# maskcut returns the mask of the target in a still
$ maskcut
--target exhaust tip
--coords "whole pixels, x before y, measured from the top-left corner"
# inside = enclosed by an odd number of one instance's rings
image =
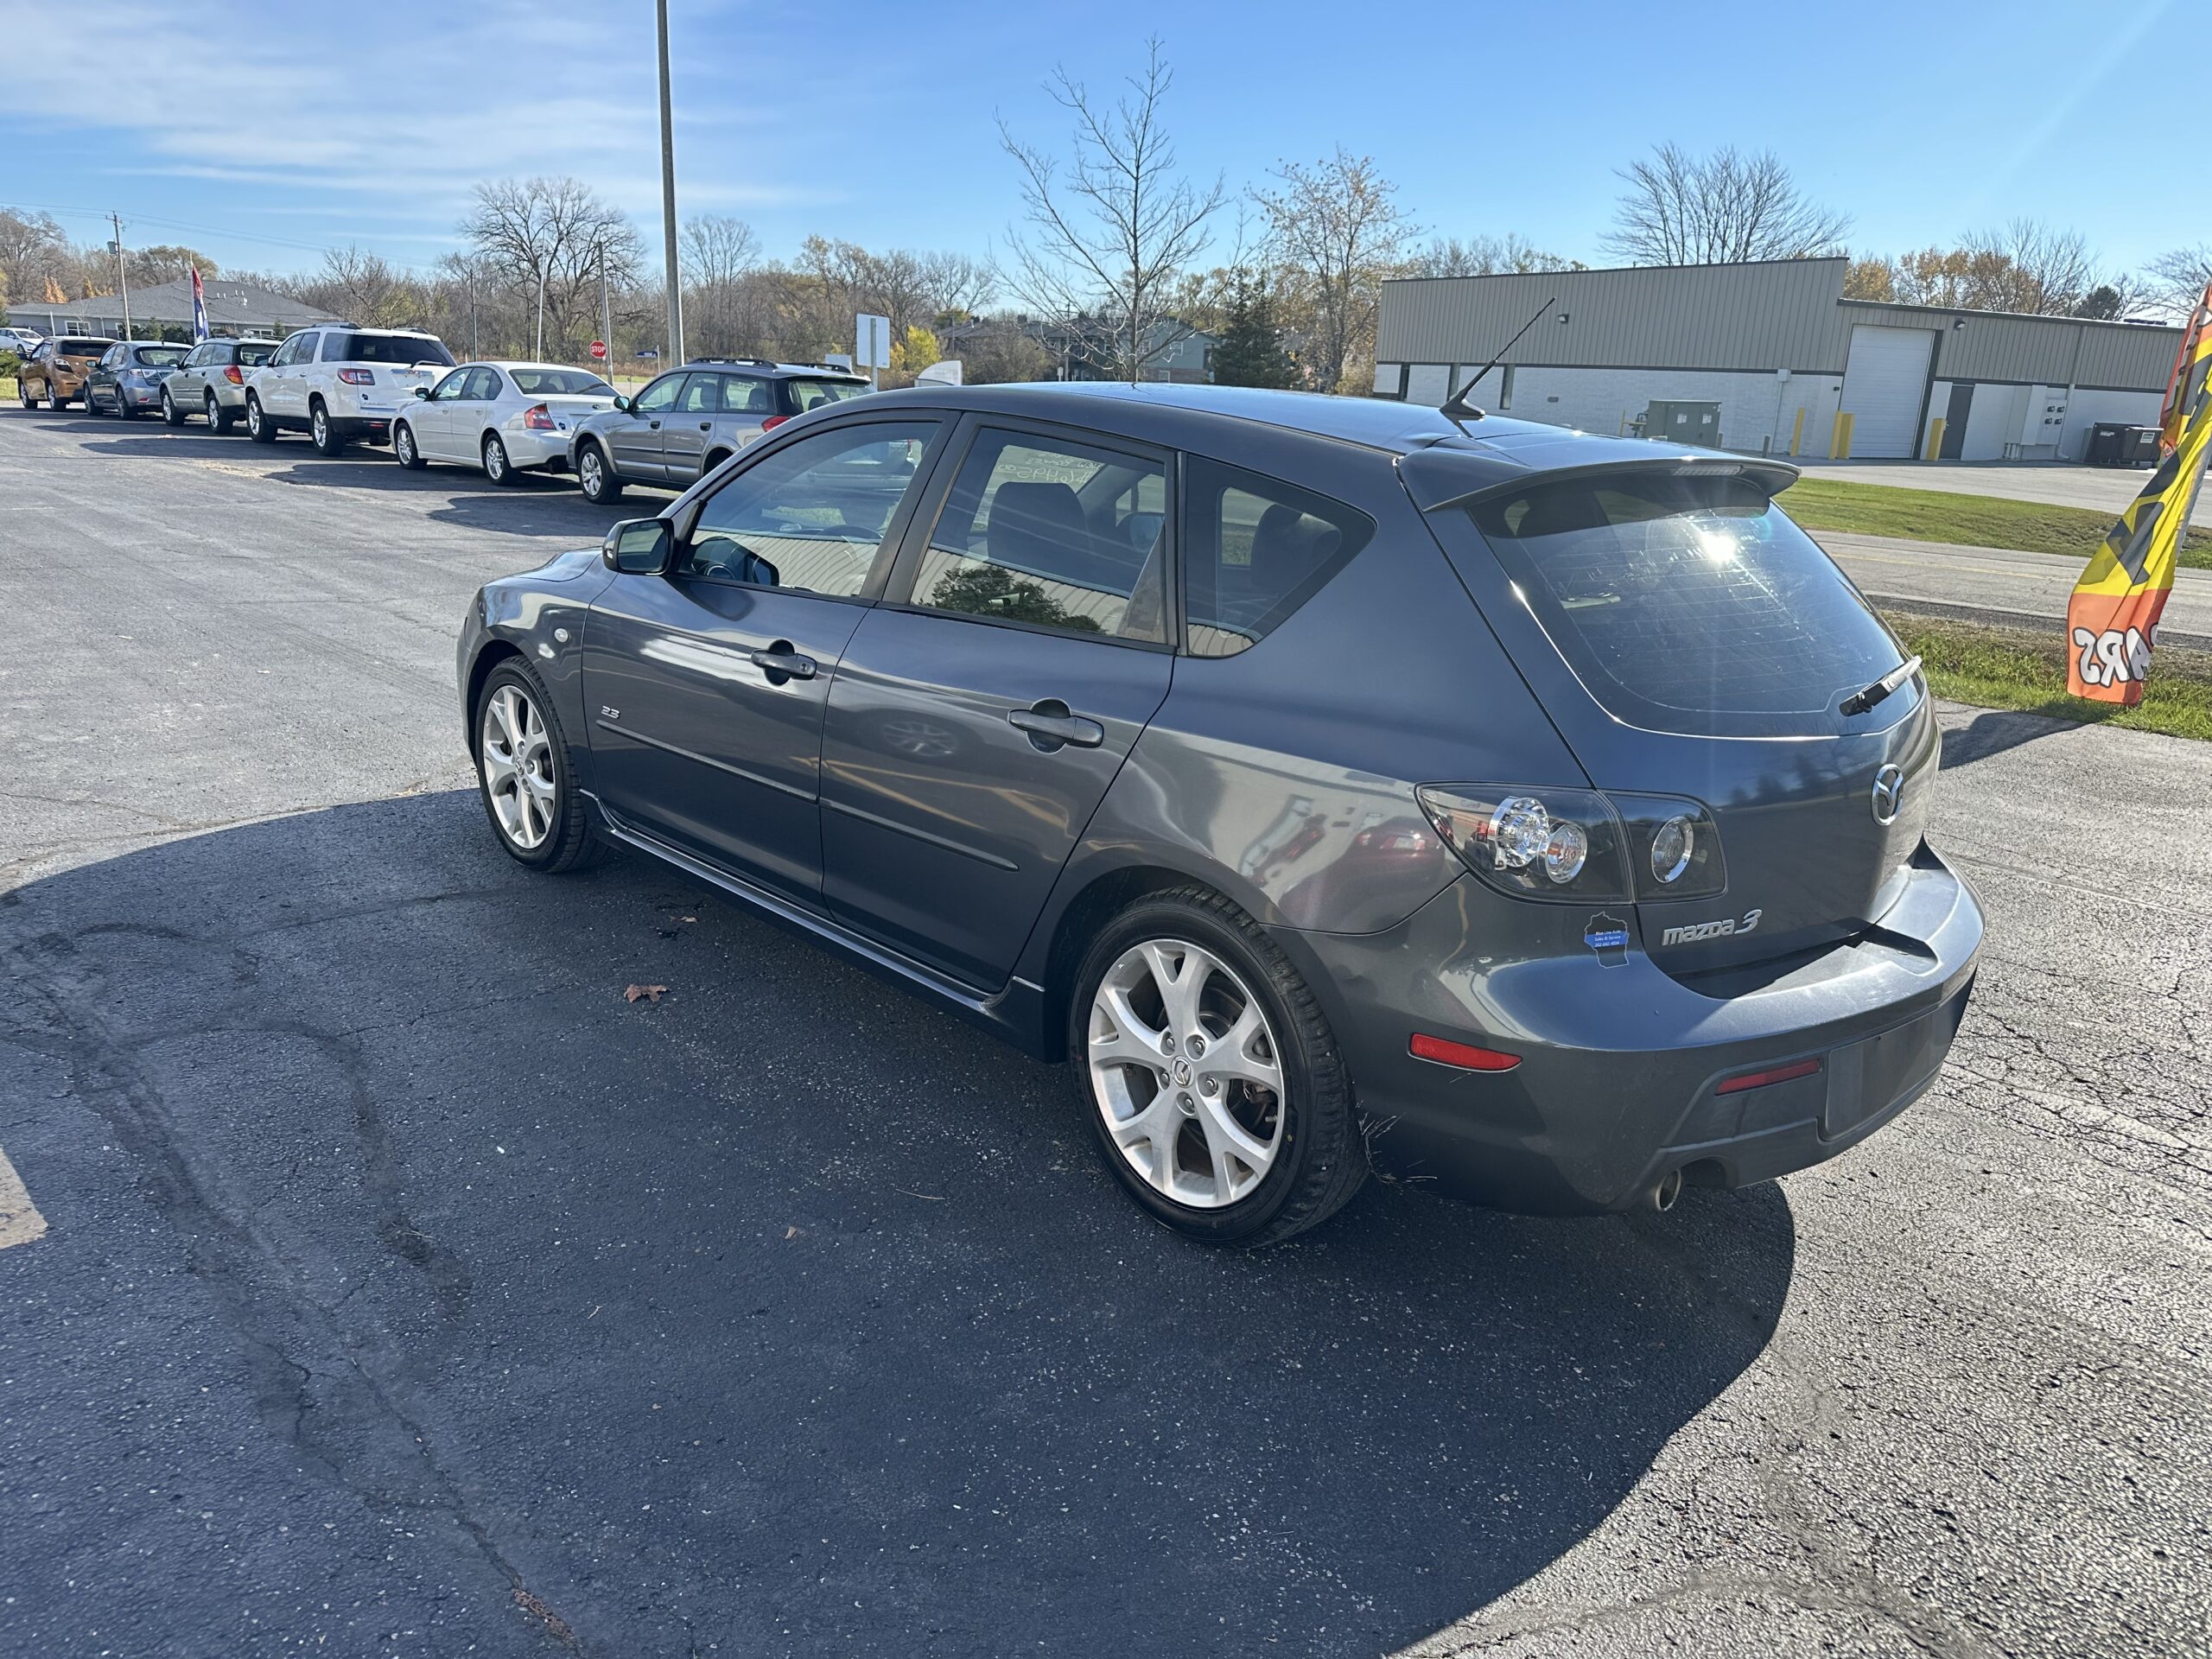
[[[1678,1199],[1683,1185],[1683,1177],[1680,1167],[1666,1171],[1655,1183],[1649,1191],[1649,1203],[1655,1212],[1662,1214],[1671,1210]]]

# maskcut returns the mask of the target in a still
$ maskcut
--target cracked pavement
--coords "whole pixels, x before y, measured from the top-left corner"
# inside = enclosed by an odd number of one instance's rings
[[[0,1653],[201,1655],[1176,1654],[2178,1656],[2212,1652],[2212,747],[1953,709],[1935,833],[1989,906],[1992,931],[1974,1004],[1942,1080],[1900,1122],[1830,1166],[1647,1220],[1521,1221],[1374,1185],[1328,1228],[1257,1257],[1187,1248],[1144,1222],[1102,1172],[1060,1076],[636,858],[563,881],[529,877],[493,849],[472,794],[450,684],[453,629],[477,582],[596,537],[614,516],[551,484],[502,493],[469,475],[111,422],[0,410],[0,589],[15,648],[0,664],[0,1140],[49,1230],[0,1255]],[[624,1003],[627,982],[669,984],[660,1003]]]

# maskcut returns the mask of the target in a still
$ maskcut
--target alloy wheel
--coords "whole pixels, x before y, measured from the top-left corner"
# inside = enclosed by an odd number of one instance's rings
[[[1284,1128],[1284,1072],[1280,1047],[1261,1005],[1236,974],[1217,957],[1187,940],[1161,939],[1141,942],[1121,954],[1101,981],[1089,1016],[1087,1058],[1094,1100],[1114,1143],[1131,1168],[1154,1189],[1180,1205],[1218,1210],[1249,1196],[1259,1186],[1281,1148]]]
[[[593,445],[586,445],[582,450],[578,461],[579,483],[584,495],[595,501],[598,498],[604,484],[603,467],[598,449]]]
[[[402,423],[396,430],[394,442],[395,456],[403,467],[413,468],[416,457],[416,444],[410,427]]]
[[[482,457],[484,469],[490,480],[495,483],[505,481],[508,469],[508,458],[503,444],[497,435],[488,435],[483,446]]]
[[[518,685],[502,683],[486,701],[480,736],[485,790],[502,832],[520,850],[531,851],[542,845],[552,829],[556,796],[550,746],[543,720],[531,697]]]
[[[312,416],[312,439],[317,448],[327,448],[329,442],[329,426],[327,413],[319,404],[314,410]]]

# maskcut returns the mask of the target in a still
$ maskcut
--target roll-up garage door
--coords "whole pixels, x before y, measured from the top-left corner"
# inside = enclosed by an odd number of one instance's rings
[[[1924,397],[1934,335],[1930,331],[1860,325],[1853,329],[1840,408],[1855,416],[1851,453],[1853,458],[1910,458],[1916,454],[1919,414]]]

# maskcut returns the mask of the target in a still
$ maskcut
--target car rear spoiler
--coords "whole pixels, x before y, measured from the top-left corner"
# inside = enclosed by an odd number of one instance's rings
[[[1399,463],[1401,476],[1419,508],[1427,512],[1464,507],[1541,482],[1544,484],[1630,474],[1656,474],[1681,477],[1738,477],[1763,490],[1770,498],[1788,488],[1801,474],[1796,466],[1768,457],[1660,449],[1560,465],[1534,464],[1551,445],[1538,445],[1527,460],[1510,450],[1477,454],[1453,446],[1435,445],[1403,455]]]

